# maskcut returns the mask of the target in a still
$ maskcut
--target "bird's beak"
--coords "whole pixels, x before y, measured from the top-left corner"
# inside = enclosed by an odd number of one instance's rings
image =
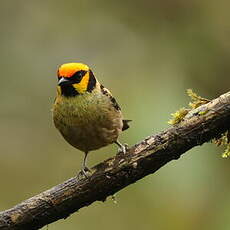
[[[63,85],[69,82],[69,79],[67,79],[63,77],[58,81],[58,85],[60,85],[58,86]]]

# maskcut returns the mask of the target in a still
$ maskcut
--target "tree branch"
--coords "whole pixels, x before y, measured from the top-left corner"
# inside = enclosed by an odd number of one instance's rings
[[[206,142],[230,129],[230,92],[229,92],[208,103],[190,111],[180,123],[156,135],[148,137],[128,150],[127,155],[119,154],[97,165],[92,169],[93,173],[88,179],[77,180],[76,178],[72,178],[62,183],[21,203],[10,209],[0,213],[0,230],[16,230],[20,229],[27,230],[39,229],[43,226],[62,218],[68,217],[71,213],[75,212],[81,208],[89,205],[95,201],[105,201],[108,196],[113,194],[149,174],[153,173],[164,165],[172,160],[178,159],[183,153],[195,146],[200,145]]]

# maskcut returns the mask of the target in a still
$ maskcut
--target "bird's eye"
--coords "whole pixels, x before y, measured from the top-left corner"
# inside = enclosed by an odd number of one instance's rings
[[[78,71],[71,77],[76,77],[74,78],[78,77],[76,78],[81,78],[85,75],[86,71],[82,70]]]
[[[71,76],[71,78],[70,79],[76,83],[79,83],[83,77],[86,73],[88,71],[81,70],[76,72]]]

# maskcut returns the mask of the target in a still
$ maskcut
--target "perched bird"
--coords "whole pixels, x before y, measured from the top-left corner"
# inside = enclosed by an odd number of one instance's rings
[[[57,95],[53,107],[53,118],[55,126],[60,132],[66,141],[74,147],[84,152],[85,154],[81,171],[86,177],[89,170],[86,166],[86,161],[89,151],[95,150],[113,143],[117,144],[124,154],[126,152],[125,146],[118,141],[118,137],[121,132],[129,128],[128,122],[131,120],[124,120],[119,106],[115,99],[112,95],[109,90],[99,83],[92,71],[87,65],[80,63],[67,63],[60,66],[57,73],[58,80]]]

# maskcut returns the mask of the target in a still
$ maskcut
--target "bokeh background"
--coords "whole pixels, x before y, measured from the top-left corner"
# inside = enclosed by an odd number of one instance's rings
[[[80,167],[83,154],[66,143],[55,129],[52,122],[51,107],[55,96],[56,80],[56,72],[58,65],[67,62],[83,62],[88,64],[102,83],[112,91],[122,108],[126,118],[133,120],[131,128],[122,135],[121,140],[132,145],[147,136],[167,128],[171,113],[187,104],[189,100],[185,93],[186,88],[191,88],[203,97],[214,98],[230,89],[230,25],[229,2],[222,0],[217,1],[149,0],[106,1],[72,0],[61,1],[57,0],[35,1],[0,0],[0,24],[1,28],[0,45],[1,52],[0,115],[0,173],[1,177],[0,198],[0,210],[8,209],[19,202],[53,186],[76,174]],[[169,163],[157,172],[126,188],[117,194],[117,205],[110,198],[104,203],[96,203],[75,213],[69,218],[49,225],[49,230],[94,229],[106,230],[127,229],[191,230],[195,229],[210,230],[230,230],[230,159],[221,159],[222,150],[211,144],[206,144],[188,151],[180,160]],[[116,153],[115,145],[90,153],[89,165],[93,166]]]

